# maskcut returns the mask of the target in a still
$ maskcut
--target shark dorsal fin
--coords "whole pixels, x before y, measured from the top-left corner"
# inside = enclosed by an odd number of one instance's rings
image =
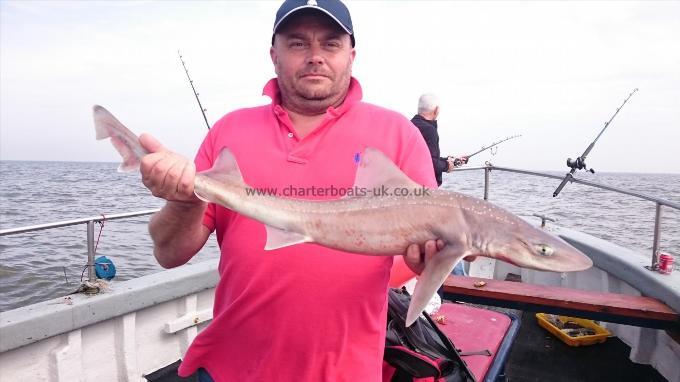
[[[202,172],[200,173],[214,179],[218,179],[225,178],[232,181],[237,180],[243,183],[243,178],[235,157],[229,148],[223,148],[218,155],[212,167],[208,170]]]
[[[210,169],[197,173],[212,180],[218,184],[224,183],[231,184],[235,183],[242,184],[244,183],[242,175],[234,155],[228,148],[223,148],[218,155],[217,158]],[[198,198],[205,201],[212,202],[205,195],[201,195],[196,189],[195,193]]]
[[[375,148],[367,147],[361,156],[355,178],[354,186],[358,188],[372,189],[378,187],[384,186],[390,188],[401,188],[405,187],[412,190],[421,186],[413,181],[405,174],[384,154],[379,150]]]

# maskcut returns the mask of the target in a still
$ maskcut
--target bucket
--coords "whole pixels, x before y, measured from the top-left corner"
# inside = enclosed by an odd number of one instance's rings
[[[664,274],[670,274],[673,272],[674,268],[674,257],[671,255],[667,253],[659,253],[659,255],[658,272]]]

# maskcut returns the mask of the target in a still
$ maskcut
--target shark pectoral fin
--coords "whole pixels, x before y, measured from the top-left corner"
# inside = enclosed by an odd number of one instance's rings
[[[399,187],[403,187],[411,189],[420,188],[421,186],[412,180],[397,167],[386,155],[376,148],[367,147],[361,156],[355,178],[354,187],[362,189],[368,189],[379,188],[383,186],[395,188]]]
[[[282,230],[265,224],[265,226],[267,237],[265,248],[265,250],[272,250],[281,248],[293,245],[312,241],[310,238],[301,234],[294,232]]]
[[[443,283],[455,266],[466,254],[458,250],[455,247],[447,246],[430,258],[425,264],[425,268],[419,277],[407,312],[406,325],[408,327],[414,323],[425,308],[432,297]]]

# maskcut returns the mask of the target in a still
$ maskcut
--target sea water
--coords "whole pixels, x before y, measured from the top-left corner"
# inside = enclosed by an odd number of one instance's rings
[[[158,208],[163,205],[163,201],[153,197],[141,182],[139,173],[116,173],[117,163],[42,162],[0,161],[0,229],[4,229]],[[545,215],[557,220],[555,224],[578,230],[615,243],[651,257],[653,238],[655,203],[578,184],[568,184],[557,198],[551,197],[560,180],[495,171],[491,171],[489,201],[540,224],[540,219],[531,216],[535,213]],[[0,312],[67,294],[79,286],[81,278],[86,278],[87,246],[86,224],[0,237]],[[117,274],[113,283],[161,271],[152,254],[152,244],[147,230],[148,216],[105,222],[103,227],[95,223],[95,238],[98,256],[104,255],[115,263]],[[581,178],[680,203],[680,174],[645,174],[603,173],[582,175]],[[443,188],[483,198],[484,171],[457,171],[445,175]],[[660,250],[680,256],[680,211],[664,208],[662,216],[662,230]],[[197,262],[219,257],[219,252],[213,235],[206,246],[191,262]]]

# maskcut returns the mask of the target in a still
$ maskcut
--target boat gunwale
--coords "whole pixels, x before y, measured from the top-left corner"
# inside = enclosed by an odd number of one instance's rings
[[[677,312],[680,312],[680,272],[676,271],[669,275],[650,271],[646,268],[649,258],[639,253],[609,241],[575,230],[559,226],[555,228],[554,233],[575,247],[588,255],[593,261],[594,266],[627,283],[644,296],[656,298],[663,302]]]
[[[58,335],[153,306],[215,287],[219,279],[217,270],[219,259],[211,259],[117,283],[110,284],[108,289],[96,295],[78,294],[63,296],[0,313],[0,353],[11,350]]]

